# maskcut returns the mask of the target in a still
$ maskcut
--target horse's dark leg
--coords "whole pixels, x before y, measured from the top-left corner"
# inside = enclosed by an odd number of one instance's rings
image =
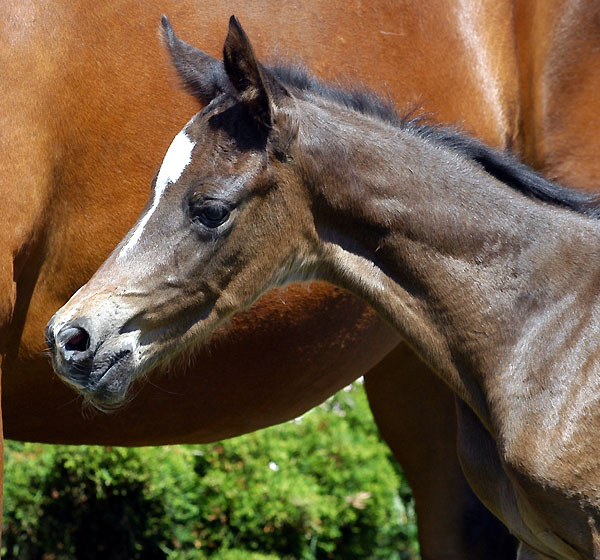
[[[516,557],[517,543],[504,526],[478,500],[466,482],[458,460],[456,448],[456,415],[453,394],[423,363],[406,345],[401,344],[365,376],[365,385],[371,408],[381,434],[402,466],[413,491],[418,517],[420,546],[423,560],[512,560]]]
[[[2,393],[1,389],[2,383],[2,371],[8,336],[8,330],[11,323],[16,297],[16,286],[13,276],[13,272],[12,259],[3,259],[0,256],[0,363],[0,542],[2,531],[3,497],[4,457],[4,440],[2,418]],[[2,262],[10,263],[10,265],[2,266]]]
[[[4,468],[4,438],[3,431],[1,399],[1,390],[2,368],[2,359],[0,355],[0,546],[1,544],[2,527],[3,511],[3,490]]]

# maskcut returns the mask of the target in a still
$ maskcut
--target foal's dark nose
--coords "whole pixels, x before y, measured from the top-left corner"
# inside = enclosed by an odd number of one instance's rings
[[[92,367],[95,349],[89,327],[84,321],[79,320],[74,322],[68,323],[62,327],[54,339],[52,332],[52,323],[49,324],[46,330],[46,340],[50,349],[62,363],[62,369],[64,373],[72,377],[88,376]]]

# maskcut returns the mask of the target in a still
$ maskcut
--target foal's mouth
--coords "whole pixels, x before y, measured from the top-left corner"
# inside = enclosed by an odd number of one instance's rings
[[[95,356],[94,365],[90,373],[64,372],[58,372],[61,378],[84,395],[87,400],[103,405],[118,405],[124,401],[128,389],[134,377],[132,370],[132,349],[125,349],[115,352],[106,352],[100,356]]]

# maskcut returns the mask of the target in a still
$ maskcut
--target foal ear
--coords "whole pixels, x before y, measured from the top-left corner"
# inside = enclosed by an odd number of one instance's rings
[[[161,36],[169,49],[174,65],[186,88],[190,93],[198,98],[203,104],[207,104],[227,88],[228,79],[222,62],[179,39],[175,34],[167,17],[163,15],[161,21],[162,25]]]
[[[235,16],[231,16],[229,23],[229,28],[224,47],[224,67],[233,87],[247,104],[253,116],[260,124],[270,128],[273,123],[272,96],[273,90],[276,85],[256,58],[248,38]]]

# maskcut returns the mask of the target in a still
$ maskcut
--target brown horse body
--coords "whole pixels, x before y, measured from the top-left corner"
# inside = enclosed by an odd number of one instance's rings
[[[375,366],[365,382],[381,430],[404,466],[417,497],[424,557],[462,557],[463,503],[470,501],[454,452],[454,413],[450,394],[405,347],[399,347],[380,365],[375,364],[396,342],[396,336],[356,299],[329,287],[295,288],[262,299],[256,307],[233,320],[230,330],[218,338],[211,352],[201,354],[192,366],[167,379],[153,377],[127,409],[106,417],[82,418],[79,401],[49,374],[40,334],[47,319],[89,276],[132,224],[147,195],[147,185],[171,137],[193,111],[193,104],[182,94],[163,63],[155,37],[156,21],[164,9],[177,21],[184,36],[201,37],[206,49],[219,52],[222,20],[235,10],[255,37],[258,52],[272,52],[275,44],[294,52],[325,77],[356,76],[377,90],[387,90],[399,104],[418,101],[444,121],[459,122],[492,144],[520,146],[519,118],[529,143],[522,148],[537,164],[583,187],[594,185],[593,161],[581,160],[581,154],[593,152],[594,138],[559,158],[540,146],[558,137],[561,142],[581,136],[582,126],[564,129],[580,106],[565,102],[563,85],[581,78],[583,72],[561,73],[559,83],[548,79],[548,61],[559,65],[597,39],[589,25],[582,34],[579,23],[591,21],[587,13],[568,12],[578,27],[556,35],[557,21],[566,22],[561,4],[530,31],[530,2],[517,5],[517,40],[528,48],[520,51],[521,85],[528,95],[520,99],[512,6],[508,1],[474,6],[451,3],[365,9],[358,14],[345,4],[315,2],[296,10],[278,12],[266,4],[264,12],[229,3],[204,10],[189,2],[157,7],[128,3],[99,5],[93,10],[72,4],[33,7],[15,6],[2,15],[9,40],[1,56],[5,70],[3,105],[4,176],[13,178],[3,198],[10,213],[3,222],[1,329],[5,429],[8,437],[25,440],[125,444],[208,441],[256,429],[301,413],[351,379]],[[436,394],[439,414],[422,418],[423,400],[427,402]],[[541,97],[563,110],[551,123]],[[599,65],[581,57],[587,76]],[[586,122],[599,114],[588,100]],[[431,501],[443,504],[446,513],[437,515]],[[333,36],[339,45],[332,56],[329,47]],[[356,44],[368,45],[368,51],[354,52]]]

